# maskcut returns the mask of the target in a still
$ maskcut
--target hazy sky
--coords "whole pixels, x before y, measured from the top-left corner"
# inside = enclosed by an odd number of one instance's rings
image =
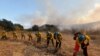
[[[0,0],[0,19],[5,18],[14,22],[15,23],[19,23],[25,26],[25,28],[27,28],[31,26],[32,25],[36,24],[40,25],[48,23],[49,24],[62,25],[66,25],[77,24],[88,23],[98,21],[100,21],[100,0]]]

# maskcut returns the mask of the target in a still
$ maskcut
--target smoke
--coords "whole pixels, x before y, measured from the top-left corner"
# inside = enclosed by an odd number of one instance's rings
[[[99,2],[98,5],[95,0],[74,0],[76,1],[70,0],[37,0],[38,5],[42,7],[43,10],[38,10],[34,13],[31,15],[27,15],[21,16],[21,19],[23,19],[19,21],[23,22],[21,21],[24,20],[24,23],[22,24],[27,25],[31,25],[29,26],[35,25],[35,24],[40,26],[46,24],[51,24],[59,26],[61,28],[66,28],[74,24],[82,24],[98,21],[100,21],[100,15],[99,17],[100,11],[100,6]],[[75,2],[77,3],[72,3]],[[26,26],[25,28],[27,28]]]
[[[95,8],[90,11],[88,18],[92,20],[90,21],[100,21],[100,4],[98,2],[96,5],[95,3]]]
[[[87,23],[100,21],[100,15],[99,17],[100,13],[100,4],[96,3],[95,5],[94,3],[94,8],[88,11],[87,15],[82,18],[81,22],[83,23]]]

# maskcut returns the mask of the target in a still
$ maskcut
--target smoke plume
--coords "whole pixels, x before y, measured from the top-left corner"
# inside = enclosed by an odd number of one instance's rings
[[[20,17],[21,19],[20,21],[22,22],[23,19],[24,21],[25,22],[21,24],[23,24],[33,26],[31,25],[35,25],[35,24],[40,26],[44,24],[51,24],[56,25],[62,28],[62,27],[65,28],[66,28],[74,24],[83,24],[93,22],[100,21],[100,15],[99,17],[100,11],[100,6],[99,2],[97,5],[97,2],[94,0],[74,0],[76,1],[71,0],[60,0],[62,1],[58,0],[60,1],[56,0],[39,0],[35,1],[37,2],[39,6],[41,6],[43,10],[38,10],[34,13],[31,15],[25,15]],[[76,2],[78,4],[76,4],[72,2]],[[70,4],[68,4],[69,2],[70,1]],[[26,27],[27,29],[27,26]]]

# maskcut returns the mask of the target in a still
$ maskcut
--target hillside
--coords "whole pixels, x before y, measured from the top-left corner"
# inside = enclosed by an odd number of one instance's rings
[[[96,22],[95,22],[83,24],[78,24],[71,26],[74,28],[79,30],[80,29],[91,30],[95,30],[95,31],[100,29],[100,21]]]

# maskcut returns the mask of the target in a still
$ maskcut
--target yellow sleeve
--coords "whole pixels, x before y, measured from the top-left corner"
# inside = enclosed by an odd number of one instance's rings
[[[2,36],[5,36],[6,34],[7,33],[2,33]]]
[[[90,39],[91,38],[87,35],[85,35],[86,39],[84,42],[85,44],[89,43]]]
[[[62,34],[60,32],[60,38],[62,41]]]
[[[39,37],[41,37],[41,33],[39,31],[38,36]]]
[[[90,36],[86,35],[86,39],[89,41],[90,40]]]

